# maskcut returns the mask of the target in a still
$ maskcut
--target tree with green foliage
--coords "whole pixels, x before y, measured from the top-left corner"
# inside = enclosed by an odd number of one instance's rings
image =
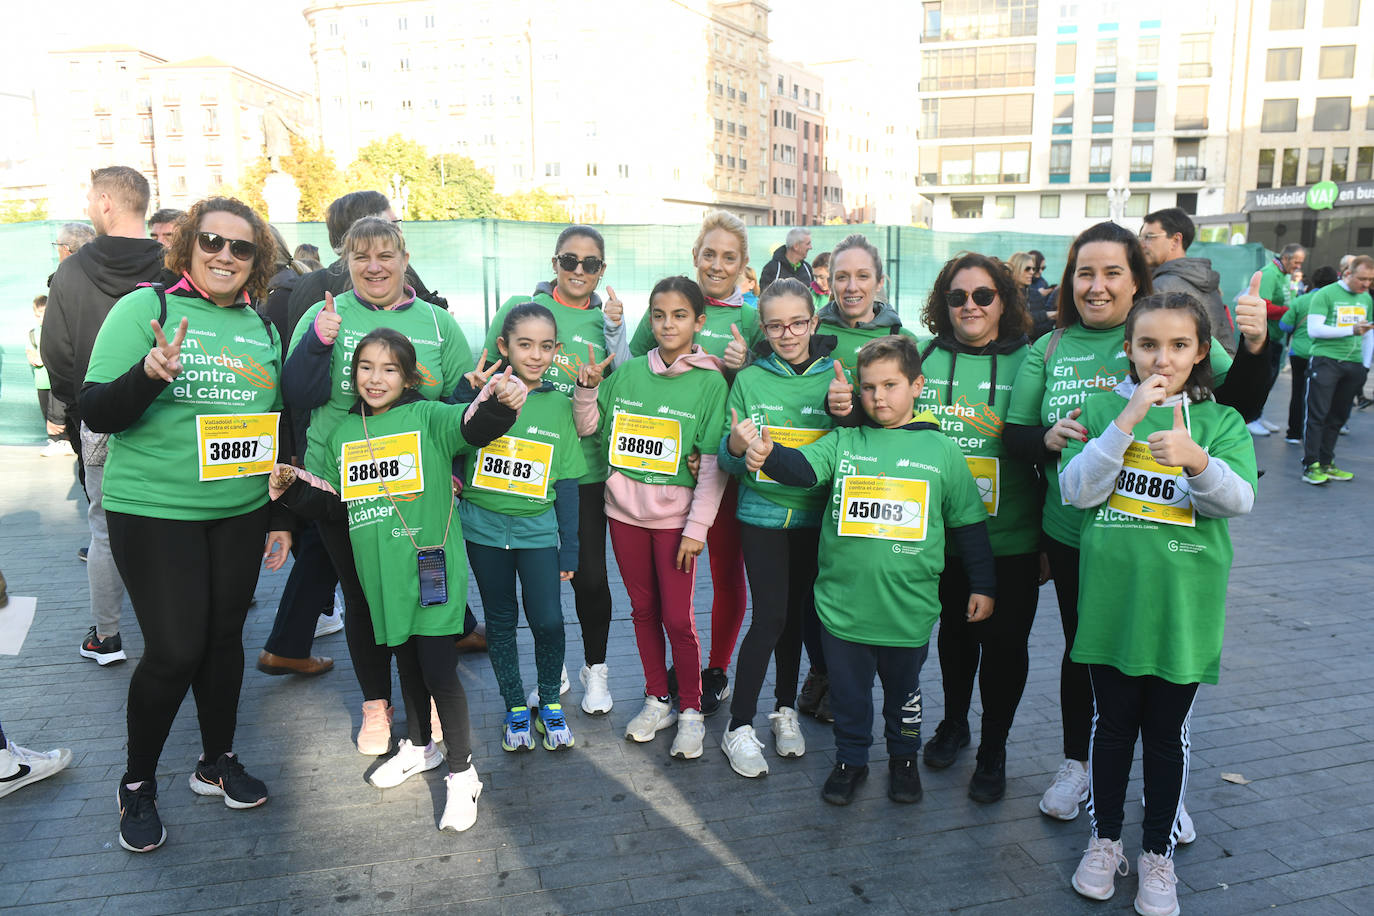
[[[498,202],[491,174],[478,168],[470,158],[449,154],[431,156],[422,144],[397,134],[383,140],[375,141],[360,149],[357,158],[348,171],[350,186],[374,188],[392,196],[392,185],[397,178],[406,192],[405,214],[399,212],[400,201],[392,200],[393,206],[403,218],[418,220],[440,220],[490,217],[496,215]]]
[[[281,159],[282,170],[294,179],[301,196],[298,208],[298,221],[307,222],[323,221],[329,203],[344,193],[346,188],[343,176],[332,158],[321,145],[312,147],[304,138],[291,136],[292,154]],[[245,170],[238,187],[226,190],[265,216],[268,212],[261,192],[271,168],[266,156],[261,156]]]
[[[497,215],[503,219],[536,222],[548,222],[561,223],[570,221],[569,211],[562,200],[542,188],[528,191],[522,191],[501,197]]]
[[[48,218],[47,209],[47,198],[35,200],[12,200],[0,202],[0,224],[5,224],[44,220]]]

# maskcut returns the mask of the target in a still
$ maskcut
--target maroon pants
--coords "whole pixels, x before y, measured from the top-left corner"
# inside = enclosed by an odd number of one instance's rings
[[[711,618],[711,643],[708,667],[728,670],[745,616],[747,601],[746,574],[741,541],[741,526],[736,513],[739,487],[737,478],[731,476],[726,486],[715,521],[708,531],[707,539],[713,591]]]
[[[608,520],[613,550],[632,606],[632,617],[637,645],[644,671],[647,694],[658,697],[669,696],[665,651],[665,631],[671,647],[679,684],[681,709],[700,709],[701,687],[700,672],[701,650],[693,615],[693,603],[696,560],[691,560],[685,573],[675,567],[683,529],[649,529],[625,523],[612,518]]]

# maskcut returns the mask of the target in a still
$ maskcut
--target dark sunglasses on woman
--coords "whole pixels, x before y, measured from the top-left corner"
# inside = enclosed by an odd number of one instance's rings
[[[580,259],[572,253],[565,253],[554,257],[563,271],[574,272],[580,263],[587,274],[597,274],[605,265],[605,260],[596,256],[587,256]]]
[[[245,240],[231,240],[212,232],[198,232],[197,237],[198,247],[207,254],[218,254],[228,242],[232,256],[237,260],[246,261],[253,259],[257,252],[257,246],[252,242]]]
[[[975,304],[985,308],[992,304],[997,295],[997,291],[992,288],[980,287],[971,291],[952,289],[945,294],[945,300],[948,308],[953,309],[961,308],[970,296]]]

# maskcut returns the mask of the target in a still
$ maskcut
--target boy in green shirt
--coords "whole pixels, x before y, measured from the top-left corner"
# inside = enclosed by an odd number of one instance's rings
[[[1334,466],[1334,449],[1341,428],[1348,420],[1354,398],[1363,390],[1371,355],[1371,340],[1366,334],[1374,325],[1374,304],[1368,291],[1374,279],[1374,258],[1363,254],[1353,259],[1344,278],[1318,291],[1311,299],[1306,321],[1311,343],[1307,398],[1307,417],[1304,440],[1303,481],[1313,484],[1323,484],[1329,480],[1347,481],[1354,475]]]
[[[944,566],[946,536],[956,543],[970,577],[969,619],[976,622],[992,614],[995,592],[994,561],[978,489],[959,448],[940,432],[939,423],[927,410],[915,415],[914,406],[924,384],[919,350],[912,339],[895,334],[869,341],[857,356],[864,419],[861,426],[843,428],[797,450],[774,444],[766,428],[761,436],[744,420],[738,432],[750,441],[746,465],[788,486],[809,487],[829,481],[829,511],[821,529],[820,569],[814,590],[828,664],[837,762],[821,794],[831,804],[847,805],[867,773],[873,714],[872,683],[876,672],[884,688],[884,715],[891,779],[888,796],[897,802],[918,802],[922,794],[916,762],[920,744],[921,698],[919,680],[934,622],[939,617],[938,580]],[[864,581],[869,602],[855,602],[855,581]]]

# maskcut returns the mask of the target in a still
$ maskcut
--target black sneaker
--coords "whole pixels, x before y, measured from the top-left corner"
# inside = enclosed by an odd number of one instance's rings
[[[80,547],[77,551],[78,559],[82,562],[88,562],[88,555],[89,547]]]
[[[267,789],[263,782],[248,774],[237,757],[229,754],[222,754],[214,763],[199,761],[189,783],[191,790],[201,796],[222,796],[227,807],[234,809],[248,809],[264,804],[267,800]]]
[[[831,708],[831,695],[827,685],[827,689],[822,695],[816,709],[815,718],[820,722],[829,724],[834,722],[834,718]]]
[[[822,799],[828,803],[842,806],[849,805],[859,784],[868,776],[868,766],[854,766],[840,762],[835,765],[823,786]]]
[[[923,757],[925,765],[934,769],[943,769],[948,767],[956,760],[959,750],[970,745],[970,732],[967,721],[959,723],[946,720],[938,724],[934,737],[924,746]]]
[[[97,639],[96,627],[91,626],[80,648],[80,653],[82,657],[95,660],[101,666],[126,660],[127,656],[122,649],[122,640],[118,633],[101,640]]]
[[[890,780],[888,794],[890,799],[895,802],[908,804],[920,802],[923,796],[916,756],[912,755],[894,756],[889,760]]]
[[[667,673],[667,679],[670,705],[676,706],[679,698],[679,687],[675,667],[670,666]]]
[[[703,716],[710,716],[719,710],[723,701],[731,695],[729,680],[723,669],[719,668],[706,668],[701,673],[702,686],[701,709]]]
[[[1006,788],[1005,763],[1006,757],[1004,746],[980,747],[977,756],[976,768],[969,785],[968,795],[974,801],[987,804],[998,801],[1004,796]]]
[[[150,852],[165,843],[167,835],[156,809],[157,790],[154,780],[145,780],[137,790],[129,790],[124,782],[119,785],[117,799],[120,816],[119,842],[122,847],[130,852],[141,853]]]
[[[803,714],[815,717],[820,703],[822,699],[828,691],[828,675],[817,672],[812,668],[808,673],[797,700],[797,711]]]
[[[1374,400],[1367,397],[1362,394],[1357,396],[1357,409],[1364,410],[1374,404]]]

